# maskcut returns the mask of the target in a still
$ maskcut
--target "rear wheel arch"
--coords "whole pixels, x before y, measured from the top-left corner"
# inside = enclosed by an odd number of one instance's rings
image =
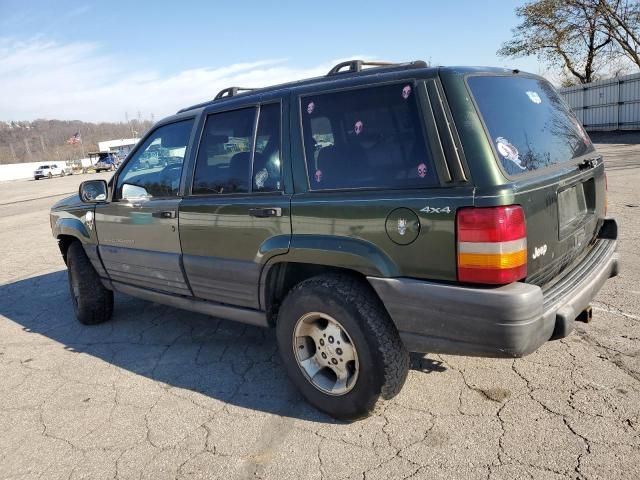
[[[357,279],[365,288],[370,290],[380,302],[380,307],[385,308],[378,295],[368,282],[364,274],[355,270],[329,265],[295,262],[280,262],[269,266],[266,272],[260,290],[260,301],[267,313],[267,318],[270,325],[274,326],[277,322],[279,307],[289,292],[297,285],[310,278],[328,274],[334,274]]]

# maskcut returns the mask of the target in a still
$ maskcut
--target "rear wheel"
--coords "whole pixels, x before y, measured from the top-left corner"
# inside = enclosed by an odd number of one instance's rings
[[[277,336],[281,358],[290,377],[308,401],[316,407],[337,418],[352,419],[368,415],[373,410],[380,399],[390,399],[398,393],[406,380],[409,364],[409,357],[383,305],[371,289],[358,278],[341,275],[330,274],[311,278],[294,287],[285,299],[280,309],[277,326]]]
[[[81,323],[88,325],[103,323],[111,317],[113,310],[113,292],[103,286],[97,273],[91,264],[81,244],[76,241],[71,244],[67,251],[68,277],[72,302],[76,316]]]
[[[60,174],[61,177],[64,177],[65,175],[65,173],[63,169]]]

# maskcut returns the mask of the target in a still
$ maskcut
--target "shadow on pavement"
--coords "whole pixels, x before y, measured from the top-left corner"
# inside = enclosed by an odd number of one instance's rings
[[[22,326],[25,331],[43,335],[65,346],[67,350],[88,354],[118,367],[167,385],[196,392],[239,407],[324,423],[339,423],[307,404],[287,378],[279,360],[274,330],[255,327],[176,309],[117,294],[113,318],[104,324],[85,327],[75,319],[68,291],[66,271],[62,270],[0,286],[0,314]],[[412,368],[424,372],[440,372],[446,370],[440,362],[412,354]]]

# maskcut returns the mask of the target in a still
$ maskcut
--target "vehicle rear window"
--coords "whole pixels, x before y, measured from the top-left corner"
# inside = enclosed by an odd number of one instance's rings
[[[385,188],[415,188],[433,186],[439,182],[424,137],[413,82],[396,84],[308,96],[302,98],[301,109],[309,184],[312,189]]]
[[[577,158],[594,150],[593,146],[588,136],[576,118],[557,93],[550,83],[541,79],[526,77],[502,76],[470,76],[467,81],[490,136],[504,170],[511,176],[543,168]]]

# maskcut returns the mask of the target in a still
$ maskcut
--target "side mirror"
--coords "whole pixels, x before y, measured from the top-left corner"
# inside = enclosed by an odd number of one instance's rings
[[[108,197],[108,188],[105,180],[89,180],[81,183],[79,189],[79,195],[82,202],[87,203],[97,203],[106,201]]]

